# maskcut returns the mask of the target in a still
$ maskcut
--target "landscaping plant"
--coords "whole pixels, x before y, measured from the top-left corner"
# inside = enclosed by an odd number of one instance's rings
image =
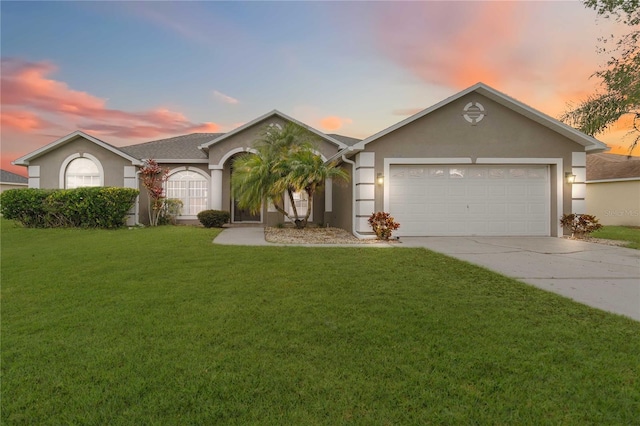
[[[336,180],[348,180],[348,174],[334,162],[326,162],[316,152],[315,147],[319,138],[307,129],[294,123],[287,123],[284,127],[268,126],[263,130],[261,138],[254,142],[255,153],[247,153],[234,159],[231,181],[233,195],[241,208],[247,208],[253,213],[257,213],[265,203],[272,203],[275,209],[290,220],[300,229],[306,227],[313,208],[314,195],[328,178]],[[309,203],[304,214],[297,210],[294,194],[305,192]],[[289,200],[291,211],[285,208],[285,195]]]
[[[140,168],[140,178],[145,189],[147,190],[149,198],[149,218],[150,226],[157,226],[161,214],[163,209],[163,199],[165,198],[164,189],[164,184],[168,177],[169,170],[160,166],[154,159],[145,160],[144,166]]]
[[[562,226],[571,230],[571,237],[580,238],[585,238],[591,233],[600,229],[603,227],[595,216],[586,214],[573,214],[564,214],[561,219],[560,222]]]
[[[197,214],[198,219],[204,227],[209,228],[215,227],[219,228],[223,226],[224,224],[229,222],[230,218],[230,214],[228,211],[214,210],[204,210]]]
[[[176,225],[177,217],[181,214],[183,206],[182,200],[173,198],[167,198],[163,200],[163,206],[160,215],[158,219],[158,225],[164,225],[169,224]]]
[[[372,228],[376,235],[378,239],[384,240],[388,240],[392,236],[392,232],[400,227],[399,223],[395,222],[394,218],[387,212],[378,212],[374,213],[369,217],[368,222]]]
[[[82,188],[53,190],[37,189],[18,189],[6,191],[0,195],[2,213],[5,218],[16,220],[26,227],[44,228],[61,227],[98,228],[117,228],[125,224],[128,213],[133,206],[139,191],[131,188],[107,187],[80,187]]]

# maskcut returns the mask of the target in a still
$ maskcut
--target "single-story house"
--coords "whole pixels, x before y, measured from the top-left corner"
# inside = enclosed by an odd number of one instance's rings
[[[26,177],[4,170],[0,169],[0,193],[9,189],[13,189],[28,188],[28,180]]]
[[[153,159],[171,170],[166,189],[167,197],[183,199],[182,221],[195,221],[197,212],[204,209],[230,210],[232,222],[274,225],[285,222],[283,216],[266,204],[256,216],[237,207],[229,190],[234,157],[252,150],[252,143],[266,126],[292,122],[302,125],[318,136],[317,152],[327,161],[335,161],[351,175],[348,184],[328,181],[316,197],[310,221],[343,228],[364,239],[373,236],[366,219],[375,211],[389,211],[402,226],[393,234],[401,236],[461,235],[562,236],[559,217],[566,213],[586,211],[586,154],[606,151],[606,145],[482,83],[478,83],[364,140],[321,132],[278,111],[274,110],[224,134],[193,134],[118,148],[83,132],[76,131],[16,160],[14,164],[28,167],[29,187],[68,188],[83,185],[98,185],[140,188],[137,172],[145,159]],[[145,222],[147,200],[143,190],[132,221]],[[295,200],[299,210],[304,211],[306,201],[301,193]]]
[[[587,212],[596,216],[602,225],[620,225],[640,227],[640,157],[602,153],[587,156],[587,193]]]

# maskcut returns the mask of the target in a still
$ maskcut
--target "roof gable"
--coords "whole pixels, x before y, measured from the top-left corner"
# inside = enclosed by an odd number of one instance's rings
[[[83,138],[129,161],[137,165],[142,164],[139,159],[135,158],[115,147],[82,131],[75,131],[28,154],[13,161],[12,164],[24,166],[28,166],[30,161],[58,148],[59,147],[79,138]]]
[[[291,117],[276,110],[272,110],[272,111],[257,118],[229,132],[222,135],[215,139],[208,142],[204,143],[199,146],[200,149],[208,149],[213,145],[221,142],[232,136],[241,132],[268,118],[276,116],[286,121],[292,122],[310,131],[325,140],[335,145],[340,149],[344,149],[348,146],[336,138],[319,131]]]
[[[438,110],[470,93],[475,92],[495,102],[552,130],[585,147],[586,151],[597,152],[601,152],[608,149],[607,145],[529,106],[494,89],[483,83],[480,82],[420,112],[365,139],[353,146],[354,150],[362,150],[369,143],[382,137],[431,113]]]

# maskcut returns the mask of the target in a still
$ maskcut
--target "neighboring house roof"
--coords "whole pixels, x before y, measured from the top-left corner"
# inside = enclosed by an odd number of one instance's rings
[[[28,179],[20,175],[4,170],[0,169],[0,183],[5,184],[24,185],[28,185]]]
[[[586,167],[587,181],[608,181],[631,180],[640,180],[640,157],[630,157],[626,155],[622,155],[602,153],[592,154],[587,156],[587,163]]]
[[[28,166],[30,161],[59,147],[80,137],[82,137],[100,146],[109,151],[126,159],[134,164],[140,165],[141,163],[138,159],[103,141],[81,131],[76,131],[59,139],[24,156],[19,158],[11,163],[15,165]]]
[[[220,142],[248,128],[261,121],[273,116],[277,116],[284,120],[292,122],[306,129],[328,141],[338,146],[338,149],[343,149],[347,147],[343,142],[331,136],[321,132],[303,123],[276,110],[272,110],[272,111],[257,118],[211,141],[201,144],[199,148],[202,149],[207,149],[212,145]]]
[[[470,93],[475,92],[496,102],[562,135],[579,144],[584,146],[587,152],[601,152],[608,149],[607,145],[529,106],[494,89],[483,83],[480,82],[414,115],[369,137],[354,145],[352,149],[347,149],[340,154],[355,150],[362,150],[369,143],[431,113]]]
[[[130,155],[139,159],[170,160],[199,160],[208,161],[208,156],[198,146],[205,144],[223,135],[223,133],[193,133],[184,135],[122,147],[120,149]]]

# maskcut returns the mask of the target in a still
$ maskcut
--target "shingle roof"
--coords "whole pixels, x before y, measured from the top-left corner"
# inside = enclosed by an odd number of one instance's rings
[[[138,159],[155,159],[196,160],[204,160],[208,159],[207,153],[197,147],[219,137],[225,133],[194,133],[139,144],[131,145],[117,148],[123,152]],[[350,146],[360,141],[359,139],[349,137],[335,134],[327,135],[341,142],[346,145]]]
[[[27,178],[11,172],[4,170],[0,170],[0,182],[4,183],[19,184],[25,184],[29,183]]]
[[[189,160],[200,159],[205,160],[209,158],[198,146],[223,135],[223,133],[194,133],[139,144],[120,147],[120,150],[130,155],[139,159],[174,159]]]
[[[640,157],[630,157],[626,155],[622,155],[602,153],[587,155],[587,164],[586,169],[587,177],[587,181],[624,179],[635,178],[640,178]]]
[[[362,140],[355,138],[341,135],[337,134],[326,134],[329,136],[339,141],[348,146],[352,146],[358,142]]]

